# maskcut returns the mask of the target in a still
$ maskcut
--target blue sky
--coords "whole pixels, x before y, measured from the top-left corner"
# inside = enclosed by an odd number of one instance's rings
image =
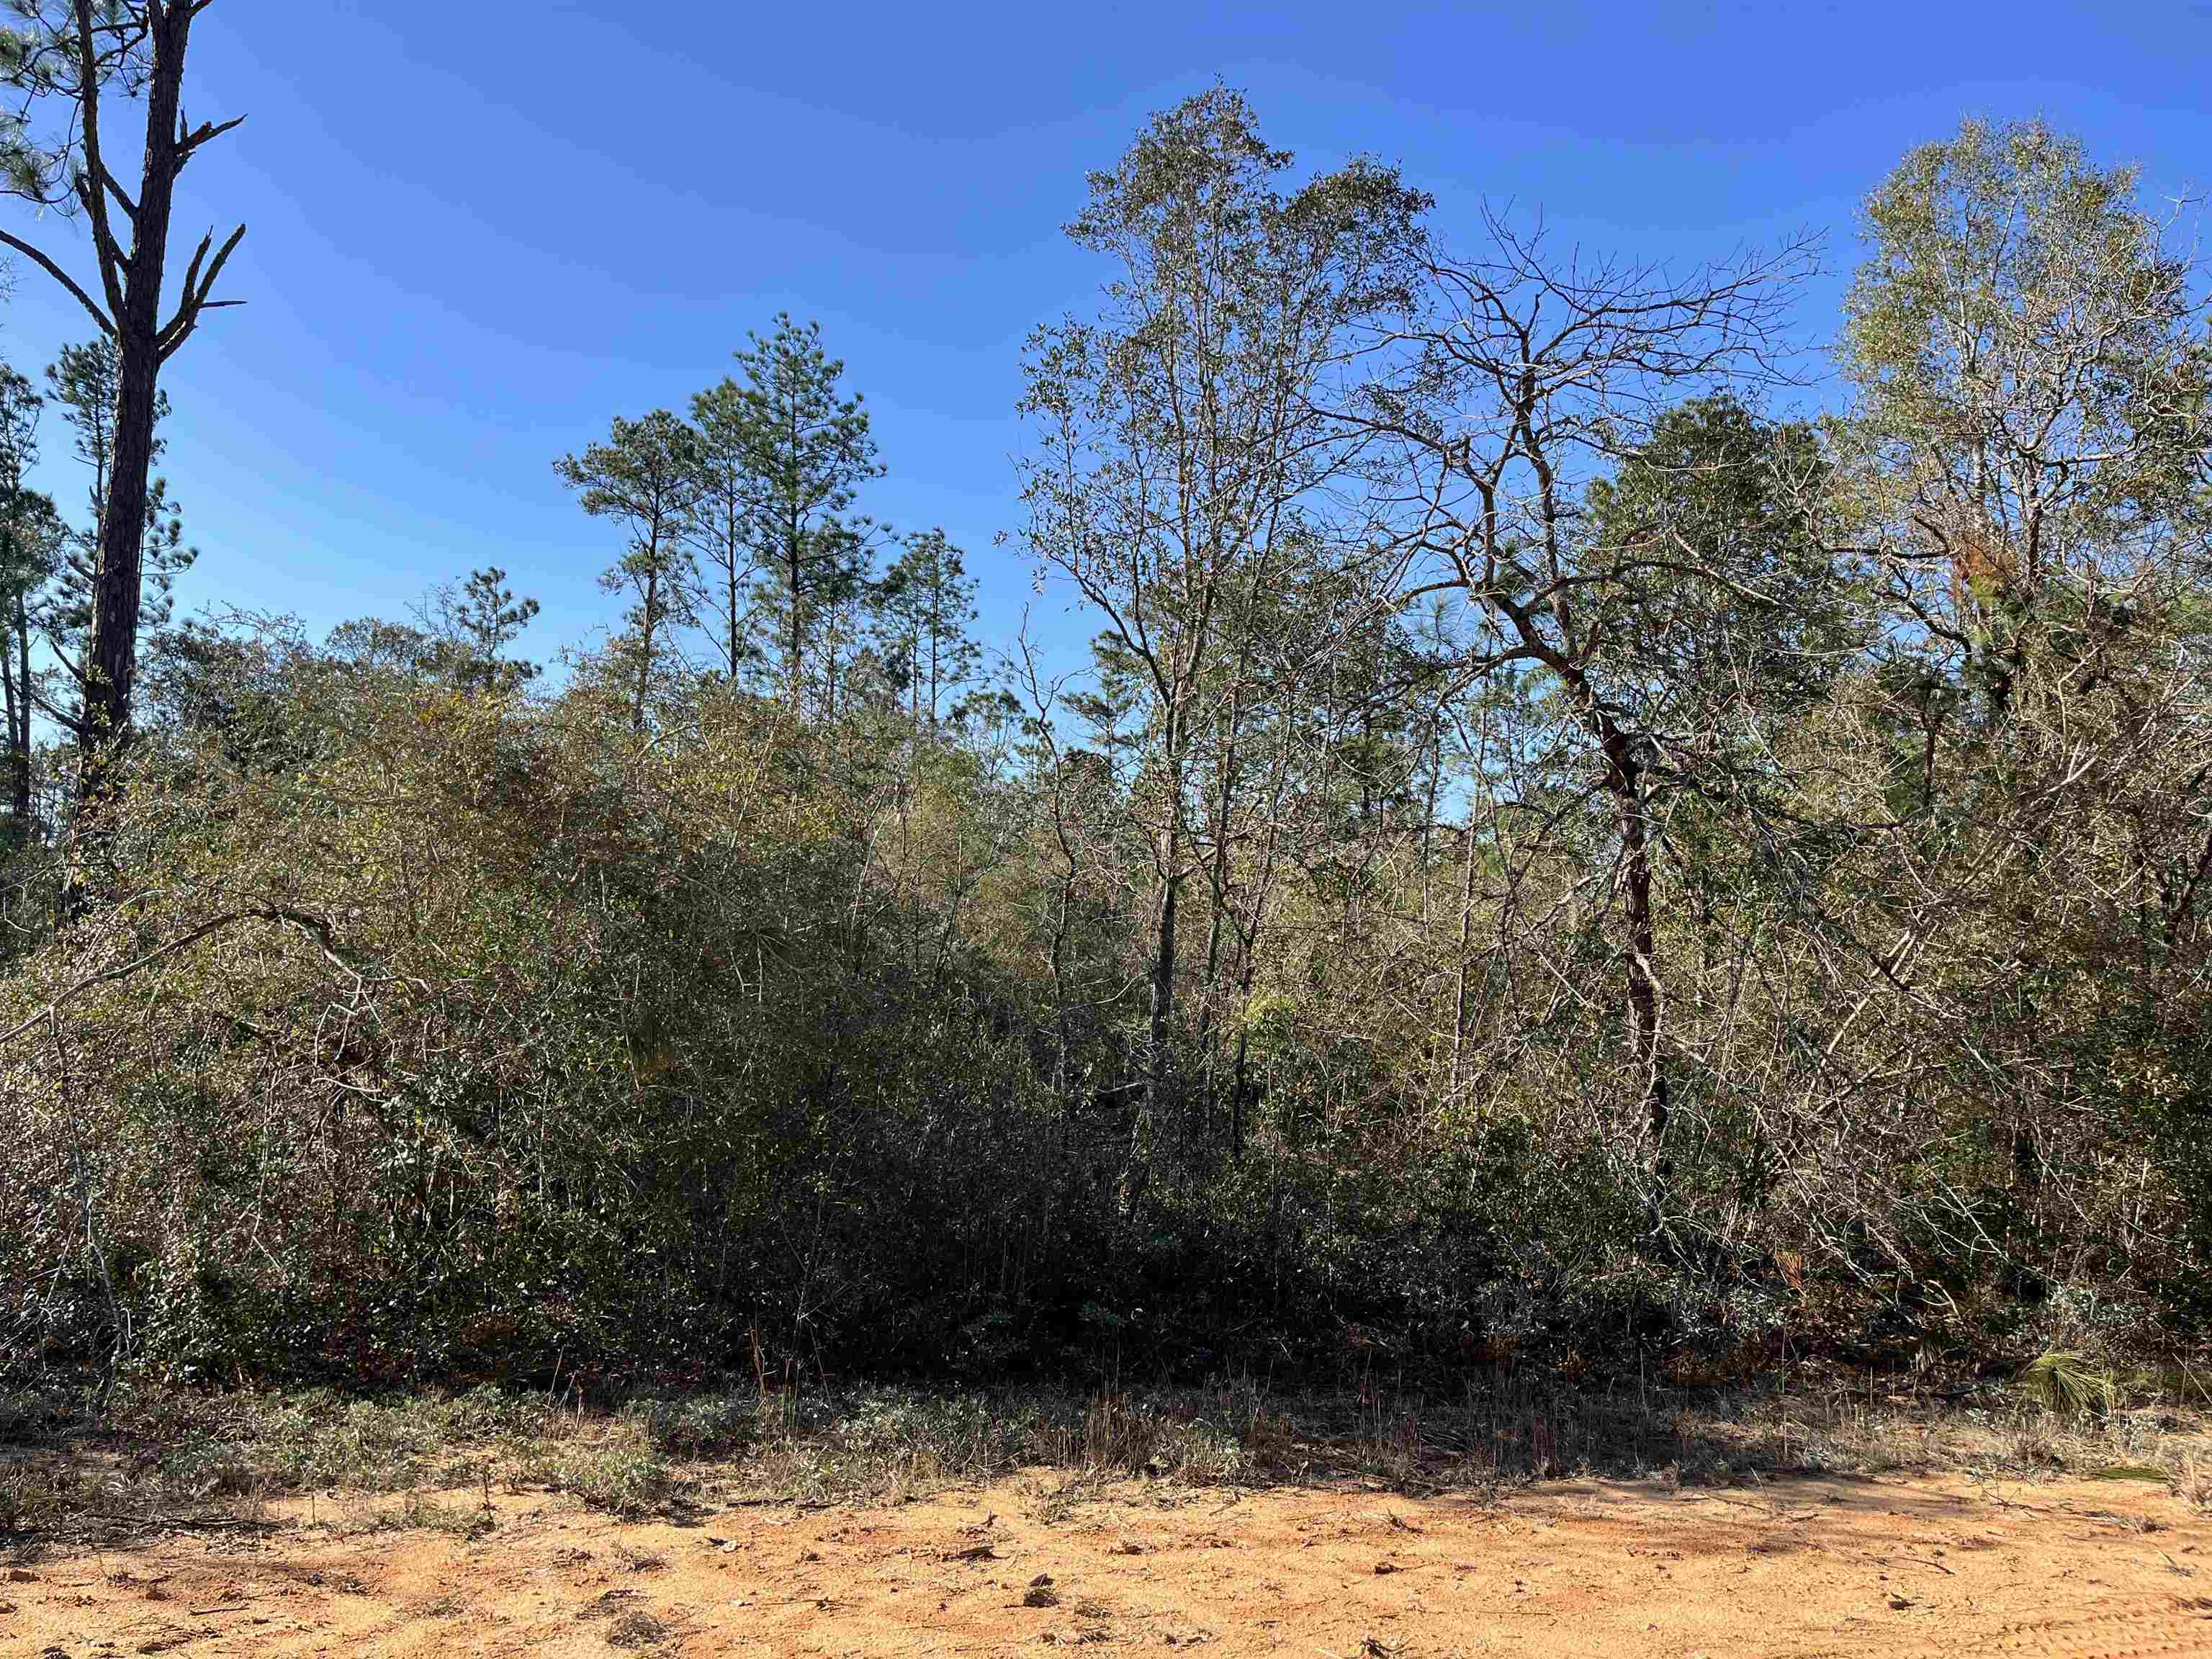
[[[1808,226],[1827,231],[1830,273],[1806,298],[1806,334],[1825,334],[1852,260],[1854,206],[1910,146],[1949,134],[1963,116],[2043,116],[2083,136],[2099,161],[2141,162],[2153,195],[2212,186],[2212,4],[1556,4],[1532,7],[757,7],[703,0],[217,0],[196,26],[185,109],[192,120],[244,112],[246,125],[196,161],[179,191],[178,239],[241,218],[250,228],[223,289],[246,307],[214,315],[169,368],[169,474],[203,556],[179,597],[298,613],[317,631],[361,613],[398,615],[428,585],[494,562],[544,604],[532,654],[586,641],[613,611],[593,580],[619,550],[557,484],[551,460],[604,433],[611,415],[684,405],[779,308],[816,319],[872,407],[888,474],[862,505],[902,529],[944,525],[983,580],[986,635],[1008,636],[1032,592],[1014,530],[1019,343],[1034,325],[1086,304],[1102,275],[1058,230],[1147,113],[1219,78],[1249,93],[1271,138],[1318,167],[1364,150],[1395,161],[1437,197],[1440,227],[1468,226],[1485,197],[1542,208],[1559,234],[1633,254],[1686,260]],[[42,274],[20,263],[0,325],[0,352],[31,375],[89,325]],[[1089,630],[1056,592],[1036,600],[1038,632],[1069,662]],[[80,230],[56,221],[27,227],[76,270],[89,270]],[[58,421],[47,431],[47,485],[79,500]]]

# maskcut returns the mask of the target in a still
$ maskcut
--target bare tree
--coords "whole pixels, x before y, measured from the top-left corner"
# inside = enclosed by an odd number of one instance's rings
[[[1439,591],[1460,597],[1476,623],[1464,671],[1468,682],[1535,673],[1557,691],[1563,715],[1589,745],[1593,788],[1610,804],[1616,848],[1609,885],[1620,917],[1620,960],[1627,1007],[1627,1048],[1644,1134],[1662,1177],[1671,1095],[1654,891],[1655,791],[1691,760],[1632,695],[1632,644],[1644,623],[1625,601],[1638,578],[1657,574],[1724,591],[1743,586],[1719,550],[1685,536],[1663,516],[1624,543],[1598,535],[1586,515],[1586,492],[1640,450],[1663,410],[1682,398],[1781,371],[1778,353],[1795,282],[1810,265],[1811,248],[1803,241],[1681,274],[1617,260],[1552,258],[1541,236],[1486,213],[1488,247],[1477,258],[1427,254],[1428,301],[1389,349],[1402,353],[1398,374],[1376,390],[1356,423],[1401,447],[1407,602]]]

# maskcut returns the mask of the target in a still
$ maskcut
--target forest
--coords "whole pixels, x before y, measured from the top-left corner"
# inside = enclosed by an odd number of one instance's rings
[[[1374,157],[1316,171],[1267,138],[1264,110],[1219,83],[1161,111],[1064,198],[1096,306],[1034,322],[1000,545],[884,520],[867,368],[802,316],[699,345],[697,375],[544,460],[605,544],[605,630],[584,646],[539,650],[512,557],[461,553],[412,611],[311,633],[258,602],[251,556],[223,554],[216,607],[178,615],[189,511],[162,480],[163,362],[253,323],[216,295],[233,238],[167,246],[175,173],[227,129],[179,115],[191,3],[127,7],[32,6],[8,46],[9,188],[58,216],[12,216],[17,284],[62,283],[87,314],[85,343],[0,373],[0,580],[8,764],[0,962],[0,1369],[375,1388],[634,1378],[1273,1376],[1759,1373],[1789,1348],[1903,1373],[2202,1352],[2212,1295],[2212,331],[2193,214],[2047,124],[1969,120],[1867,181],[1860,220],[1689,266],[1560,240],[1531,210],[1431,197]],[[1093,640],[1080,671],[976,623],[978,591],[1031,582]],[[143,110],[146,172],[134,190],[101,155]],[[26,482],[40,448],[82,462],[80,500]],[[1841,311],[1807,314],[1830,268]]]

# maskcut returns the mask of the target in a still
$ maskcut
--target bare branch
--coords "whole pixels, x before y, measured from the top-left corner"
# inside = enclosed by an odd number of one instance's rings
[[[7,1044],[50,1018],[82,994],[99,986],[125,979],[216,932],[245,921],[260,920],[281,922],[304,931],[315,939],[325,957],[350,973],[355,970],[337,954],[333,931],[326,920],[283,905],[255,905],[224,912],[132,960],[81,978],[15,1027],[0,1034],[0,1047]]]
[[[180,130],[176,146],[177,164],[179,169],[201,147],[237,128],[246,118],[242,115],[218,124],[206,123],[188,131]]]
[[[117,325],[85,290],[46,254],[34,246],[9,232],[0,229],[0,241],[28,257],[46,271],[83,306],[106,334],[112,337],[117,334]]]
[[[177,313],[155,337],[161,360],[166,361],[191,337],[204,310],[241,304],[239,301],[213,301],[209,297],[228,258],[246,234],[242,223],[235,228],[202,275],[201,267],[212,238],[211,231],[203,237],[188,265]]]

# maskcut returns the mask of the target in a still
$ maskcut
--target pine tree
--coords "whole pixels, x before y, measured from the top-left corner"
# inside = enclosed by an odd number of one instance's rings
[[[854,598],[866,580],[873,524],[849,514],[860,483],[883,474],[862,398],[839,391],[845,365],[823,351],[817,324],[799,325],[783,313],[767,338],[753,334],[749,346],[735,354],[744,379],[734,386],[749,473],[745,506],[747,540],[767,570],[762,608],[774,621],[783,653],[785,686],[795,711],[801,706],[810,647],[827,613]],[[824,684],[835,682],[835,652],[824,666]]]
[[[632,690],[632,725],[641,733],[646,728],[650,693],[676,629],[694,620],[696,568],[682,533],[698,501],[700,446],[694,430],[667,410],[658,410],[635,422],[615,417],[608,441],[556,461],[556,470],[568,486],[579,491],[585,513],[621,524],[629,536],[626,552],[600,579],[604,590],[634,595],[624,632],[615,642]]]
[[[87,492],[88,526],[70,534],[45,619],[55,649],[82,689],[88,680],[87,658],[96,607],[98,561],[106,537],[105,522],[118,452],[114,416],[119,394],[118,358],[113,343],[102,337],[81,344],[64,346],[45,372],[49,392],[71,431],[71,451],[91,472]],[[170,496],[167,478],[155,475],[144,490],[145,526],[141,544],[141,588],[137,626],[149,636],[165,628],[173,616],[174,580],[197,560],[198,550],[185,544],[179,504]],[[158,463],[167,446],[158,429],[171,412],[167,393],[156,393],[149,464]]]
[[[450,672],[459,683],[471,689],[510,691],[539,675],[542,667],[534,662],[506,658],[502,654],[538,615],[541,607],[535,598],[519,598],[506,585],[507,573],[497,566],[474,570],[458,590],[448,583],[433,595],[430,620],[449,647],[454,659]]]
[[[693,425],[699,436],[698,495],[689,532],[708,568],[702,586],[702,607],[730,679],[736,682],[757,659],[760,652],[750,635],[753,605],[750,587],[761,567],[762,551],[753,539],[760,534],[759,509],[765,495],[755,466],[755,434],[744,390],[727,378],[695,396],[691,406]]]
[[[914,724],[934,731],[949,712],[948,700],[975,679],[982,652],[966,630],[975,619],[975,580],[965,572],[963,555],[938,528],[908,538],[904,552],[888,569],[875,594],[875,631],[887,668],[906,695]]]
[[[32,616],[35,596],[54,574],[60,525],[51,498],[27,487],[26,476],[38,459],[38,426],[44,403],[26,377],[11,367],[0,366],[0,694],[3,694],[9,817],[0,834],[0,847],[18,848],[32,836],[32,738],[34,698],[31,658]]]
[[[181,277],[173,309],[165,316],[167,248],[176,179],[197,153],[244,118],[190,125],[182,112],[183,81],[192,23],[213,0],[14,0],[17,26],[0,31],[0,76],[20,98],[0,130],[1,186],[40,210],[82,213],[99,276],[88,289],[36,244],[2,230],[0,240],[35,263],[96,319],[113,358],[106,494],[94,518],[100,538],[90,559],[83,646],[76,665],[82,694],[79,730],[100,738],[119,738],[129,728],[138,657],[148,526],[167,522],[149,496],[161,367],[191,337],[207,310],[232,303],[210,297],[245,229],[240,224],[217,248],[211,231],[201,239]],[[85,747],[77,790],[87,799],[103,793],[96,743]],[[134,106],[143,106],[143,127],[135,146],[125,143]],[[121,172],[137,165],[136,191],[125,188]],[[173,541],[156,550],[173,562],[179,550]]]

